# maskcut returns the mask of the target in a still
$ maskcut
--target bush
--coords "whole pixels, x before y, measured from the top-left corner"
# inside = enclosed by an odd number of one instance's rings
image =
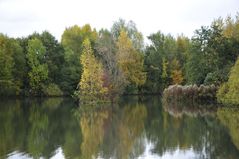
[[[204,83],[205,85],[216,84],[216,86],[219,81],[219,77],[217,73],[218,72],[214,72],[212,73],[208,73],[204,81]]]
[[[172,85],[170,86],[164,90],[163,97],[169,100],[189,100],[193,101],[210,100],[214,100],[216,96],[216,93],[217,87],[214,85],[207,86],[201,85],[199,87],[196,85],[189,85],[185,86],[177,85]]]
[[[215,103],[216,89],[218,88],[213,85],[208,86],[200,85],[199,87],[196,85],[180,86],[182,85],[172,85],[165,89],[163,94],[163,98],[162,104],[163,102],[163,108],[171,114],[175,116],[180,117],[184,114],[191,115],[200,115],[207,114],[213,112],[217,105],[215,107]]]
[[[19,92],[20,88],[15,84],[11,81],[5,80],[0,80],[0,96],[12,96],[19,95]]]
[[[62,90],[58,87],[59,86],[53,83],[52,83],[46,86],[45,87],[43,91],[44,93],[44,95],[49,96],[62,96],[63,94]]]

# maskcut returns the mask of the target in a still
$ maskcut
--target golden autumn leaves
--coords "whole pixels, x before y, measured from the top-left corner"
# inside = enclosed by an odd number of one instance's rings
[[[111,87],[115,87],[110,84],[104,84],[110,81],[107,81],[107,73],[106,69],[103,64],[94,54],[90,41],[87,38],[83,43],[83,50],[80,59],[82,66],[83,71],[81,77],[81,79],[78,85],[78,90],[76,93],[81,102],[94,103],[109,101],[108,97],[112,90]],[[144,84],[146,78],[146,74],[143,70],[143,55],[133,47],[132,41],[128,38],[126,31],[121,31],[118,39],[116,43],[117,49],[115,57],[115,62],[117,63],[117,67],[123,72],[122,77],[120,77],[123,82],[122,84],[124,87],[130,84],[135,84],[136,86]],[[118,92],[119,95],[123,92]],[[114,88],[118,90],[120,89]],[[117,86],[120,87],[122,86]]]

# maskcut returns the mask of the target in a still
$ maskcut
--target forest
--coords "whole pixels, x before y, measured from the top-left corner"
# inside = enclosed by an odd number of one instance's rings
[[[121,19],[113,23],[111,29],[102,29],[98,31],[87,24],[83,26],[74,25],[65,29],[59,42],[52,34],[47,31],[40,33],[36,32],[26,37],[16,38],[12,38],[0,33],[0,96],[68,96],[72,95],[81,99],[82,101],[93,102],[99,99],[101,101],[113,101],[119,96],[123,94],[162,94],[163,90],[171,85],[214,85],[217,89],[217,97],[218,101],[226,104],[232,104],[239,105],[239,14],[234,17],[220,18],[214,20],[210,26],[203,26],[195,31],[193,37],[187,37],[181,34],[176,37],[169,34],[165,34],[159,31],[148,36],[149,43],[145,43],[142,33],[138,30],[134,22]]]

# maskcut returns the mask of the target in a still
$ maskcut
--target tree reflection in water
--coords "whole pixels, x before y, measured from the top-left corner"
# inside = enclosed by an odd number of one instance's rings
[[[239,109],[237,108],[221,108],[217,110],[217,115],[219,119],[226,128],[227,126],[230,135],[231,137],[232,142],[234,143],[238,150],[239,150]]]
[[[135,147],[139,148],[144,147],[142,142],[138,141],[144,129],[144,122],[147,114],[145,106],[137,104],[138,105],[128,105],[124,106],[121,111],[118,105],[110,106],[107,107],[103,106],[80,106],[80,110],[76,112],[81,127],[82,133],[82,142],[81,146],[82,158],[94,158],[99,155],[105,158],[128,158],[131,156],[140,155],[136,152],[140,150],[134,148],[135,144],[142,144]],[[145,149],[141,148],[140,154]]]
[[[161,116],[163,122],[157,125],[163,125],[163,128],[157,128],[165,130],[159,133],[160,135],[161,142],[157,143],[157,147],[155,150],[162,154],[164,152],[171,147],[171,151],[177,149],[188,149],[192,148],[196,152],[200,158],[235,158],[239,155],[237,150],[235,148],[231,143],[230,138],[225,130],[219,121],[214,119],[216,118],[218,105],[210,103],[190,103],[186,101],[174,101],[166,102],[163,99],[163,109],[166,111],[161,111]]]
[[[219,108],[217,114],[215,109],[206,109],[203,105],[191,107],[185,104],[180,103],[172,105],[162,105],[159,98],[144,98],[142,102],[129,97],[118,104],[92,107],[86,106],[77,107],[71,99],[59,99],[9,100],[0,101],[0,158],[6,158],[14,154],[19,158],[50,158],[60,153],[65,158],[80,158],[84,159],[91,158],[146,158],[151,156],[160,158],[170,154],[177,158],[177,154],[185,154],[190,153],[192,158],[238,158],[239,154],[238,145],[238,111]],[[179,105],[183,107],[174,107]]]

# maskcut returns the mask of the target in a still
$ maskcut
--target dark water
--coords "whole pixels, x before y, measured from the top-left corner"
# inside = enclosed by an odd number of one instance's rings
[[[137,99],[137,97],[129,97],[116,105],[96,108],[90,107],[78,108],[71,99],[54,98],[42,100],[0,100],[0,158],[20,159],[37,158],[54,158],[58,159],[65,158],[80,158],[84,159],[91,158],[117,158],[121,159],[130,158],[141,158],[186,159],[196,158],[223,159],[239,159],[239,111],[229,109],[209,109],[202,107],[196,107],[174,108],[174,106],[170,106],[164,109],[160,101],[157,97],[149,97],[142,99]]]

